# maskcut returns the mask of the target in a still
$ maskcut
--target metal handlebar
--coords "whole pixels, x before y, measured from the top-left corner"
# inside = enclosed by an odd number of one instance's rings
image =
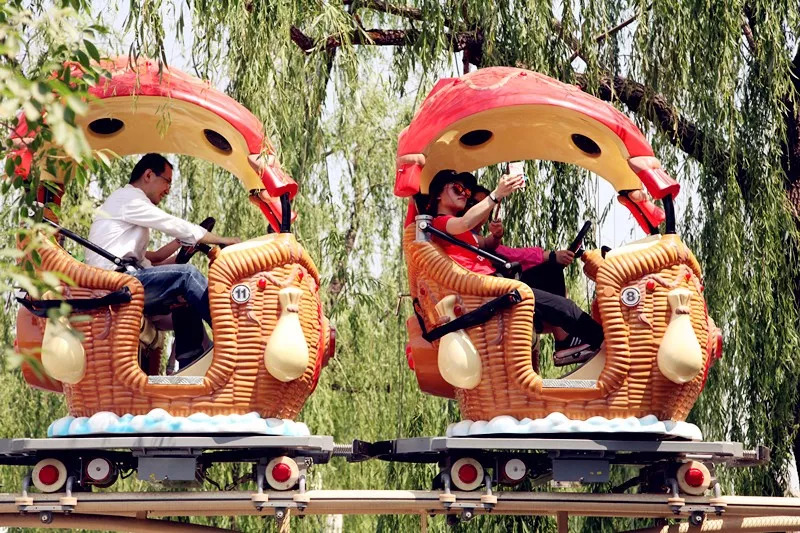
[[[490,261],[497,267],[501,268],[506,273],[515,279],[519,279],[519,275],[521,268],[519,262],[510,262],[501,257],[476,247],[458,239],[447,233],[435,228],[427,221],[424,220],[417,223],[420,230],[433,235],[452,244],[459,246],[476,254]]]
[[[60,233],[82,246],[94,252],[115,264],[118,268],[122,268],[127,271],[134,270],[138,270],[142,268],[134,259],[117,257],[94,243],[61,226],[55,222],[47,218],[43,218],[43,221],[55,228]]]

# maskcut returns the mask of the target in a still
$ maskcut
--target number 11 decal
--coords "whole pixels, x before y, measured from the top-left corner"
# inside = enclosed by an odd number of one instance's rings
[[[247,284],[236,284],[231,290],[231,297],[234,302],[241,304],[246,302],[250,300],[251,294],[251,290]]]

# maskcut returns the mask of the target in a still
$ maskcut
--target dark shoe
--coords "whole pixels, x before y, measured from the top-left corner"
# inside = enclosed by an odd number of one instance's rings
[[[559,367],[574,364],[583,363],[591,359],[600,351],[601,347],[593,348],[586,344],[584,344],[582,349],[578,350],[572,349],[556,352],[553,357],[554,366]]]
[[[555,357],[565,357],[571,354],[585,349],[589,347],[589,343],[574,335],[569,335],[566,339],[559,341],[555,341]]]
[[[176,356],[176,360],[178,365],[178,369],[175,373],[183,371],[201,359],[211,350],[213,350],[213,342],[207,350],[200,349],[189,351]]]

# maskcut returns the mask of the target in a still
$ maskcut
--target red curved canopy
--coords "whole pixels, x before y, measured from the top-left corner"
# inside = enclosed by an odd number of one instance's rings
[[[428,184],[435,173],[443,168],[468,171],[505,161],[536,159],[547,159],[576,164],[593,171],[611,183],[618,192],[641,189],[643,184],[655,199],[678,194],[680,186],[659,167],[634,171],[628,163],[632,158],[653,156],[652,148],[644,136],[628,117],[610,105],[572,86],[531,71],[507,67],[492,67],[478,70],[461,77],[442,79],[434,87],[420,106],[411,123],[401,134],[398,141],[398,165],[394,194],[404,197],[427,191]],[[477,131],[489,132],[489,139],[475,145],[463,142],[468,135]],[[646,217],[657,224],[663,219],[657,211],[649,209]],[[424,158],[424,165],[402,162],[416,156]],[[595,152],[575,140],[588,139],[594,144]]]
[[[234,99],[197,78],[166,65],[160,73],[157,63],[143,59],[132,65],[127,57],[119,57],[99,63],[111,74],[89,89],[88,115],[78,119],[93,150],[107,150],[120,156],[149,152],[178,153],[202,158],[214,162],[236,175],[251,194],[251,198],[262,210],[272,225],[277,228],[281,217],[280,196],[287,192],[292,199],[297,193],[297,183],[283,171],[275,157],[275,150],[265,134],[261,121]],[[99,119],[120,119],[125,127],[110,134],[98,133],[91,125]],[[205,133],[209,130],[223,139],[222,149]],[[15,135],[24,138],[27,129],[23,120]],[[82,76],[81,66],[74,65],[73,76]]]

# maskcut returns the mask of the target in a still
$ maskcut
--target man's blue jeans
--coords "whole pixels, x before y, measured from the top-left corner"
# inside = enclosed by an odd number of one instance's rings
[[[144,311],[146,315],[157,315],[172,314],[175,338],[175,352],[181,368],[203,353],[202,345],[204,336],[202,320],[211,325],[211,321],[208,294],[208,282],[204,275],[194,266],[187,264],[174,264],[150,267],[131,273],[143,284],[145,295]],[[185,304],[175,308],[176,304]]]

